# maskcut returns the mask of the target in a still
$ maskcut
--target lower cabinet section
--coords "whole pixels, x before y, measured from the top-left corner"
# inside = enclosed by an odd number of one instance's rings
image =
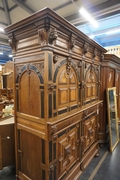
[[[0,122],[0,169],[3,169],[3,167],[13,165],[15,165],[15,149],[14,134],[14,122],[13,118],[9,118]]]
[[[48,135],[46,139],[43,139],[32,133],[24,129],[18,129],[18,159],[18,170],[17,174],[18,179],[27,180],[68,180],[77,179],[84,170],[88,164],[94,156],[99,155],[98,138],[98,129],[99,125],[98,118],[99,114],[98,113],[98,107],[94,106],[93,108],[89,109],[70,117],[63,120],[57,123],[47,125],[47,131]]]

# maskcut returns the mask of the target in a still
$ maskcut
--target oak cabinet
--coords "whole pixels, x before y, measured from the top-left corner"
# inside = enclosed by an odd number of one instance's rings
[[[111,54],[105,54],[104,56],[104,60],[102,61],[101,70],[101,100],[103,100],[103,105],[100,110],[101,111],[100,116],[100,124],[99,137],[99,141],[100,143],[104,143],[108,141],[108,131],[107,124],[108,119],[107,114],[107,105],[106,90],[107,88],[116,87],[117,99],[118,117],[120,120],[120,58],[115,55]]]
[[[15,165],[15,144],[14,129],[14,118],[12,117],[13,118],[8,118],[4,120],[0,121],[0,169],[1,169],[6,166]]]
[[[49,180],[77,179],[93,157],[99,154],[98,140],[99,120],[99,113],[102,101],[100,99],[100,69],[103,53],[107,51],[95,42],[91,40],[85,35],[49,8],[45,8],[31,16],[5,29],[10,39],[9,41],[12,48],[14,60],[14,82],[15,118],[16,140],[16,163],[17,169],[16,173],[18,179]]]

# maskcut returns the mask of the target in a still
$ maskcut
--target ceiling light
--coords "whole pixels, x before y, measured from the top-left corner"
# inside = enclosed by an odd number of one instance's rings
[[[97,28],[98,27],[98,23],[97,22],[89,13],[89,12],[82,7],[79,11],[82,15],[82,16],[88,20],[93,26]]]
[[[120,31],[120,29],[116,29],[114,30],[113,30],[106,32],[106,35],[119,33]]]
[[[3,32],[4,32],[4,29],[0,27],[0,31]]]
[[[95,36],[94,35],[90,35],[89,38],[94,39]]]
[[[0,52],[0,55],[4,54],[2,53],[4,52]]]
[[[13,55],[9,55],[9,57],[13,57]]]

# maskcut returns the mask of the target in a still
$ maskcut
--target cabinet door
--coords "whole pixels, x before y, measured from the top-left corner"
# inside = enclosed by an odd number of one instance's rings
[[[85,153],[92,144],[96,141],[97,141],[97,132],[98,134],[97,129],[97,115],[93,115],[93,116],[85,120],[83,124],[84,128],[83,126],[84,132],[84,152],[82,153]]]
[[[117,101],[117,106],[118,114],[118,118],[120,121],[120,71],[116,71],[115,78],[115,85],[116,89]]]

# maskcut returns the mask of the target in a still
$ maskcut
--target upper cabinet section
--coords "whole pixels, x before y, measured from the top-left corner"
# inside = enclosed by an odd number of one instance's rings
[[[103,55],[106,51],[105,49],[81,32],[75,27],[63,18],[50,9],[48,7],[37,12],[25,19],[6,28],[5,31],[9,37],[9,42],[12,49],[13,54],[19,53],[27,51],[31,49],[33,52],[33,47],[37,47],[42,50],[46,49],[46,45],[50,49],[54,47],[54,51],[59,51],[59,49],[62,49],[66,54],[66,52],[80,57],[84,55],[86,57],[99,61],[103,59]]]

